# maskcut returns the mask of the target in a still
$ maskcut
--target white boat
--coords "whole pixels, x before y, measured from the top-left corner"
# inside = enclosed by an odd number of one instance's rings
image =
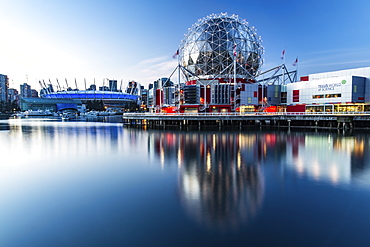
[[[98,111],[97,114],[97,116],[110,116],[115,115],[115,112],[111,111]]]
[[[16,113],[11,116],[15,117],[25,117],[26,116],[24,112],[18,112],[20,113]]]
[[[63,112],[61,116],[62,120],[69,120],[73,118],[77,118],[77,113],[71,112]]]
[[[24,116],[53,116],[53,113],[51,111],[47,110],[29,110],[24,112]]]
[[[94,117],[98,116],[96,111],[88,111],[90,112],[86,112],[84,115],[84,116],[89,117]]]
[[[90,111],[86,113],[85,112],[84,116],[89,117],[104,116],[111,116],[116,114],[115,112],[111,111]]]

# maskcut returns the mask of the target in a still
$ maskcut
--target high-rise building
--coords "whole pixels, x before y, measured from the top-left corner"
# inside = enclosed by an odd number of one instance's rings
[[[117,91],[117,80],[109,80],[109,90],[112,91]]]
[[[0,101],[2,101],[6,102],[8,98],[8,93],[7,93],[9,86],[9,81],[7,76],[5,75],[0,74]]]
[[[25,83],[21,85],[20,86],[20,93],[21,97],[26,98],[31,98],[32,96],[31,86],[29,84]]]
[[[141,88],[141,103],[142,101],[141,107],[143,111],[146,111],[148,106],[148,90],[146,89],[144,89],[143,85]]]
[[[38,98],[38,91],[34,89],[31,89],[31,97],[34,98]]]
[[[18,90],[17,90],[13,88],[9,88],[8,91],[8,100],[11,102],[17,102],[18,104],[19,98]]]

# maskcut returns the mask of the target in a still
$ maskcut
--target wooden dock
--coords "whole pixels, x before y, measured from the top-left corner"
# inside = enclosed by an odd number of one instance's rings
[[[299,112],[296,113],[288,112],[267,113],[263,112],[253,112],[251,113],[127,113],[123,114],[123,123],[128,126],[145,126],[155,128],[165,128],[171,126],[175,126],[181,128],[193,127],[204,128],[212,126],[220,128],[233,127],[245,128],[253,126],[265,126],[307,128],[347,129],[360,128],[370,128],[370,112],[351,112],[329,113]]]

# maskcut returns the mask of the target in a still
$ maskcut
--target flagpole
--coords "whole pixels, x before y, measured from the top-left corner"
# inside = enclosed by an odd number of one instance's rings
[[[236,42],[234,45],[234,55],[233,53],[234,57],[234,111],[236,108]]]
[[[297,58],[297,63],[296,76],[297,76],[296,80],[299,81],[298,70],[299,66],[298,68],[298,56]]]
[[[296,68],[296,78],[295,78],[298,82],[298,57],[297,57],[293,64],[293,66],[297,67]]]
[[[180,112],[180,106],[181,96],[181,92],[180,77],[181,77],[180,72],[181,72],[180,69],[180,61],[178,57],[178,112]]]
[[[236,84],[236,44],[235,46],[234,61],[234,87]]]
[[[285,85],[285,67],[286,69],[285,62],[286,64],[285,57],[285,49],[284,47],[283,61],[283,66],[284,64],[283,69],[283,84],[281,85]]]
[[[262,87],[262,112],[264,109],[264,82],[265,84],[264,80],[264,76],[263,74]]]

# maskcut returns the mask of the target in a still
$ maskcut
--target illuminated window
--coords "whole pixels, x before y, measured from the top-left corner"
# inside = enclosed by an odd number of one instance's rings
[[[312,97],[313,99],[328,98],[336,98],[341,97],[341,94],[329,94],[325,95],[313,95]]]
[[[313,95],[312,98],[315,99],[324,98],[324,95]]]

